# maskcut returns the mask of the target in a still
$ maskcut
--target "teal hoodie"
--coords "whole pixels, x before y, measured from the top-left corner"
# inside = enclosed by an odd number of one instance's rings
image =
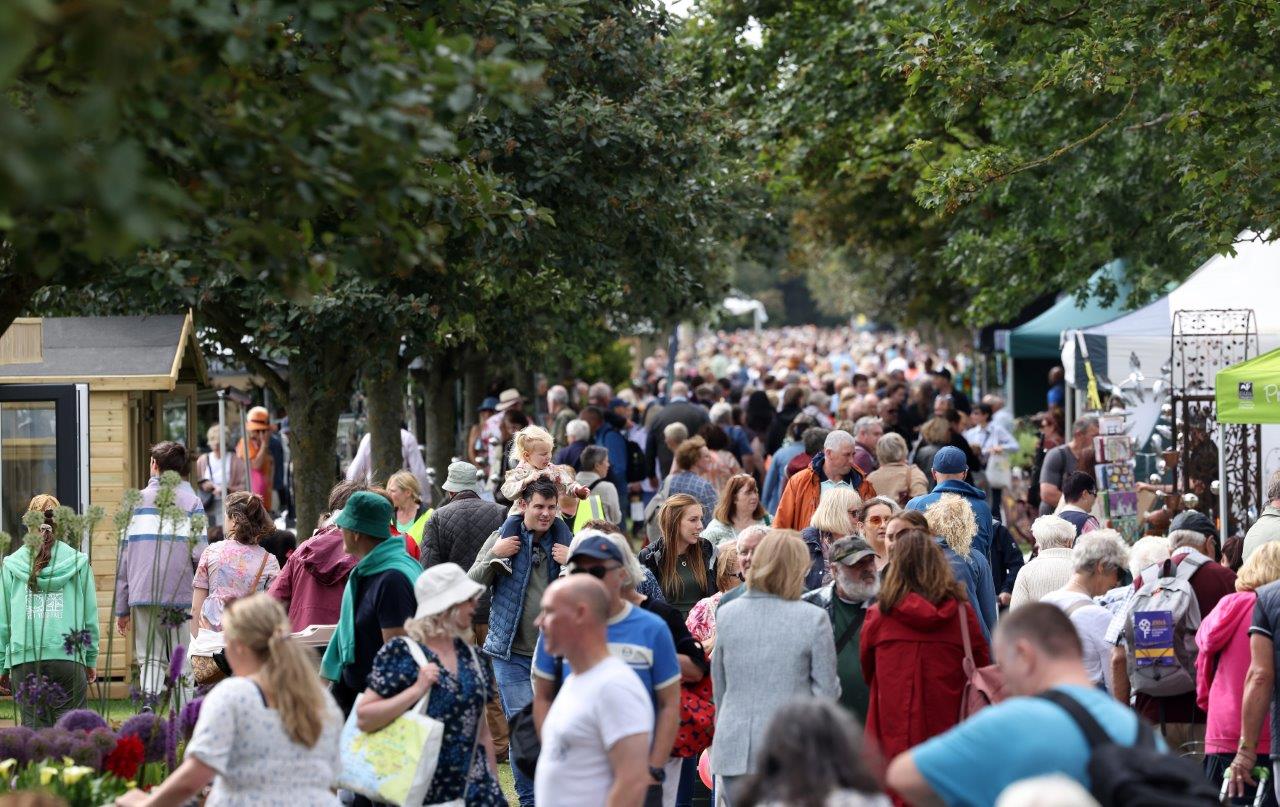
[[[88,556],[59,541],[54,544],[51,560],[38,576],[36,593],[30,590],[28,583],[33,555],[25,545],[3,560],[0,570],[0,671],[8,672],[17,664],[55,660],[73,660],[92,668],[96,665],[99,641],[98,610],[95,583]],[[89,631],[88,645],[69,654],[63,646],[68,633],[82,630]]]

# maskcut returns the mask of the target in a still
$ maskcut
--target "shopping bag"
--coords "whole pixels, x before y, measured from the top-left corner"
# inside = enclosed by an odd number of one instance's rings
[[[377,732],[361,732],[356,725],[359,697],[343,728],[340,739],[342,768],[339,778],[339,787],[362,795],[373,801],[405,807],[423,805],[436,770],[445,730],[444,723],[426,715],[430,696],[429,691],[416,705]],[[404,641],[418,666],[425,666],[427,662],[416,642],[400,636],[398,641]]]

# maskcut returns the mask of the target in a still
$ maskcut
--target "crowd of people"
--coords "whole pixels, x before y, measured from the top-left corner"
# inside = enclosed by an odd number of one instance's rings
[[[971,404],[941,357],[915,342],[800,329],[771,344],[752,334],[715,334],[678,358],[669,397],[643,383],[617,393],[605,383],[548,389],[546,412],[529,417],[517,389],[485,403],[465,456],[448,467],[444,501],[428,512],[409,468],[377,487],[357,478],[335,483],[321,526],[281,561],[262,546],[274,532],[263,497],[249,490],[226,493],[224,537],[212,543],[156,516],[164,471],[187,472],[185,448],[170,442],[152,448],[152,479],[126,533],[116,585],[118,629],[132,632],[142,688],[159,687],[177,645],[218,645],[201,674],[213,685],[181,766],[153,792],[129,794],[121,804],[177,804],[211,786],[206,804],[381,803],[348,786],[346,733],[371,737],[415,710],[443,726],[421,804],[506,805],[497,766],[509,761],[519,805],[772,805],[1211,804],[1223,797],[1275,805],[1270,776],[1276,627],[1280,625],[1280,535],[1258,533],[1236,565],[1224,558],[1212,520],[1191,509],[1131,545],[1093,512],[1098,483],[1069,448],[1097,430],[1083,417],[1057,456],[1044,459],[1030,561],[1001,518],[998,489],[981,478],[992,458],[1017,451],[1008,414],[996,396]],[[65,590],[97,647],[94,583],[74,549],[35,542],[4,563],[0,648],[10,675],[22,671],[21,621],[34,596]],[[320,658],[290,634],[316,624],[335,627]],[[182,481],[168,504],[190,514],[205,506],[195,488]],[[68,670],[68,692],[81,693],[94,657],[82,654]],[[656,356],[643,365],[655,380],[665,368]],[[1267,493],[1280,513],[1280,477]]]

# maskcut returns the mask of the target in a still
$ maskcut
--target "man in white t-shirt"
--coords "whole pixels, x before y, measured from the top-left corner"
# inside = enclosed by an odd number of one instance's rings
[[[1113,615],[1092,599],[1106,593],[1116,586],[1126,567],[1128,556],[1128,546],[1115,530],[1104,529],[1080,535],[1071,551],[1072,576],[1064,586],[1042,597],[1041,602],[1056,606],[1066,614],[1076,629],[1083,647],[1083,660],[1086,670],[1095,683],[1104,684],[1110,692],[1111,676],[1111,645],[1105,637]]]
[[[534,784],[536,803],[558,807],[633,807],[643,802],[650,778],[648,763],[654,716],[652,703],[641,681],[628,665],[609,654],[606,631],[610,600],[603,583],[587,575],[575,575],[552,583],[546,590],[537,621],[547,653],[564,657],[571,671],[541,725],[542,748]]]

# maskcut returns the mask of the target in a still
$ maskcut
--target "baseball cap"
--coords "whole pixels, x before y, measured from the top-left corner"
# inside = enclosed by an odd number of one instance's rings
[[[579,546],[574,549],[570,559],[571,563],[575,558],[590,558],[600,560],[612,560],[621,564],[625,564],[625,560],[620,551],[613,543],[601,534],[585,539]]]
[[[853,566],[866,557],[877,554],[864,539],[857,537],[850,537],[837,540],[831,546],[829,552],[830,560],[834,563],[841,563],[848,566]]]
[[[968,464],[964,451],[954,446],[944,446],[935,453],[932,465],[933,470],[940,473],[953,474],[968,471]]]
[[[1184,510],[1171,520],[1170,531],[1183,529],[1190,530],[1209,536],[1217,535],[1217,529],[1210,518],[1198,510]]]

